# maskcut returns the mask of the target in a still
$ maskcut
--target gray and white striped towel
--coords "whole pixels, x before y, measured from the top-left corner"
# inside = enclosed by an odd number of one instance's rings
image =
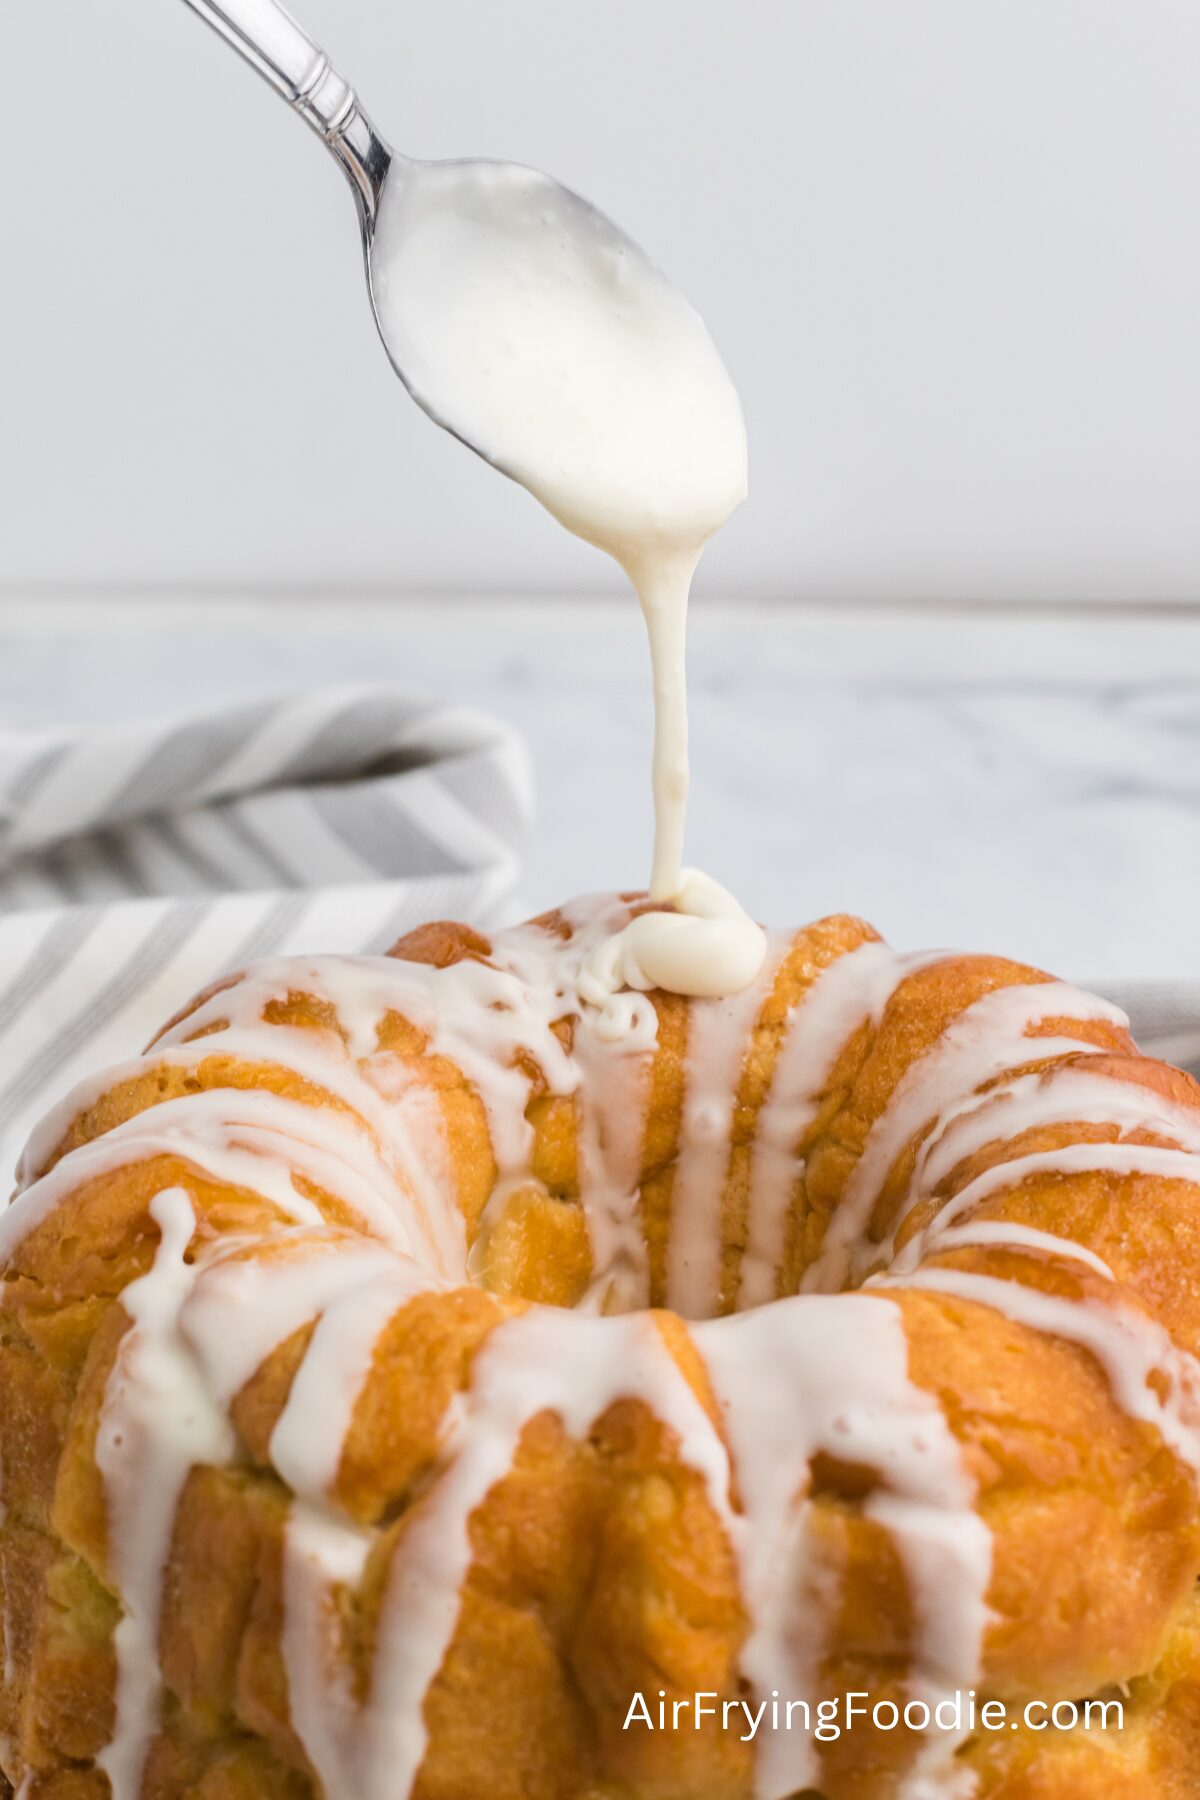
[[[28,1128],[54,1100],[85,1074],[133,1054],[192,993],[220,974],[268,954],[381,950],[416,922],[447,915],[485,923],[503,916],[512,899],[531,816],[531,784],[525,748],[515,732],[482,713],[415,702],[387,689],[339,689],[235,708],[175,724],[139,724],[101,731],[0,735],[0,1203]]]
[[[1129,1014],[1133,1034],[1142,1050],[1200,1077],[1200,984],[1193,982],[1164,982],[1124,983],[1119,981],[1092,984]]]

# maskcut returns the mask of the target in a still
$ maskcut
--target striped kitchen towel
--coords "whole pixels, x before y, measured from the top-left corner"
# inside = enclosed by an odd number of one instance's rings
[[[512,900],[531,814],[531,784],[524,744],[514,731],[479,712],[420,703],[387,689],[339,689],[234,708],[172,724],[133,724],[117,729],[0,735],[0,1204],[29,1127],[76,1079],[136,1052],[190,995],[220,974],[267,955],[380,950],[423,919],[451,916],[486,923],[504,916]]]
[[[1133,1034],[1140,1048],[1147,1053],[1200,1077],[1200,984],[1193,982],[1168,983],[1164,981],[1132,983],[1116,982],[1095,984],[1098,990],[1128,1013]]]

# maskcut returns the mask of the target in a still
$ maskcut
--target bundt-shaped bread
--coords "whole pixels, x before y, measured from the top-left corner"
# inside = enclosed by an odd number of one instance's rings
[[[22,1800],[310,1800],[776,1800],[809,1792],[837,1800],[1184,1800],[1200,1783],[1200,1088],[1136,1051],[1115,1009],[1032,969],[988,956],[897,956],[850,917],[772,936],[760,979],[724,1002],[628,993],[597,1009],[578,994],[584,959],[638,904],[584,902],[489,940],[461,926],[427,926],[383,958],[273,961],[205,993],[140,1057],[73,1092],[36,1133],[0,1233],[0,1579],[3,1587],[0,1763]],[[1123,1730],[1096,1728],[1086,1699],[1123,1707]]]

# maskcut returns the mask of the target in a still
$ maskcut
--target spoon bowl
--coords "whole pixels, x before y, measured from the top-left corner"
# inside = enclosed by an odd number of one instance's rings
[[[613,553],[628,567],[650,544],[698,548],[745,494],[745,437],[738,398],[699,315],[629,236],[597,208],[552,177],[517,164],[480,160],[423,162],[393,152],[328,57],[274,0],[186,0],[306,121],[338,161],[356,197],[374,319],[396,375],[427,415],[486,461],[530,490],[568,529]]]
[[[494,159],[414,160],[392,154],[370,218],[362,217],[368,284],[377,328],[393,368],[416,403],[436,423],[505,474],[521,482],[527,479],[506,412],[507,395],[498,394],[502,361],[521,340],[521,379],[542,380],[555,351],[543,332],[534,357],[528,314],[538,311],[546,281],[545,258],[552,258],[556,283],[581,293],[600,276],[609,290],[618,290],[635,270],[643,278],[663,279],[637,244],[594,205],[552,177],[527,166]]]
[[[376,324],[393,365],[413,397],[431,418],[532,493],[573,532],[620,554],[648,537],[697,546],[744,492],[744,435],[738,399],[700,317],[629,236],[590,203],[542,172],[502,161],[409,162],[395,159],[383,184],[366,250]]]

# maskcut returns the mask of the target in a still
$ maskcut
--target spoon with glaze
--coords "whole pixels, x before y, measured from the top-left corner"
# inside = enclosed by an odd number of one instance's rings
[[[545,174],[515,164],[493,161],[421,162],[392,151],[327,56],[274,0],[185,0],[300,114],[336,158],[356,196],[374,318],[391,363],[411,395],[433,420],[534,493],[568,528],[615,554],[626,565],[642,556],[647,536],[694,553],[745,494],[745,440],[738,398],[700,317],[626,233],[588,202]]]
[[[746,986],[762,964],[766,941],[729,894],[681,862],[688,781],[685,634],[690,579],[704,544],[746,495],[746,434],[738,395],[700,316],[630,238],[597,209],[552,178],[516,164],[491,161],[422,162],[398,155],[381,138],[349,85],[275,0],[186,0],[315,130],[343,168],[356,197],[375,321],[393,368],[429,417],[528,490],[572,532],[611,554],[628,573],[642,606],[650,638],[655,700],[653,782],[656,828],[650,898],[671,910],[631,922],[590,975],[596,989],[666,984],[693,995],[725,995]]]

